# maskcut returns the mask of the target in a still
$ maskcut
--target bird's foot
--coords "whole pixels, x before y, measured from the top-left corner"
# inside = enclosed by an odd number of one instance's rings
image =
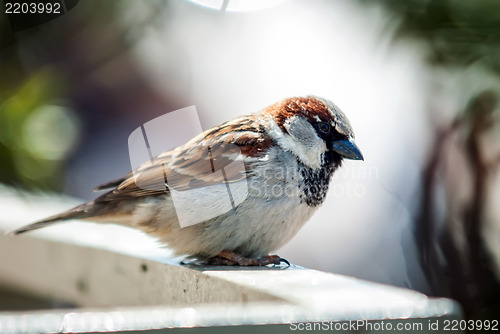
[[[278,265],[282,262],[286,263],[289,267],[290,263],[286,260],[276,255],[272,255],[264,256],[260,258],[248,258],[241,255],[232,251],[224,250],[214,257],[208,259],[207,263],[212,265],[229,266],[233,266],[237,265],[242,266],[265,266],[271,264]]]

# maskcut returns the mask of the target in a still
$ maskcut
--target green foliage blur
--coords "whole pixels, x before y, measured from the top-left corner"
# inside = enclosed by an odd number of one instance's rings
[[[121,113],[123,108],[107,108],[114,102],[120,103],[127,100],[117,84],[111,87],[108,79],[126,74],[129,78],[134,77],[133,62],[128,55],[128,50],[141,35],[141,30],[153,22],[155,17],[168,7],[168,1],[151,0],[145,5],[142,1],[124,0],[82,0],[65,15],[21,31],[14,31],[6,14],[0,11],[0,182],[23,188],[60,191],[64,188],[65,164],[85,145],[83,138],[93,130],[92,125],[104,111],[114,115]],[[114,60],[119,60],[112,66],[107,66]],[[104,93],[100,88],[104,86],[108,88]],[[117,80],[125,86],[122,80]]]
[[[113,22],[120,13],[120,7],[128,5],[123,1],[111,1],[105,2],[89,0],[78,4],[75,10],[53,20],[19,32],[13,31],[8,18],[2,11],[0,15],[0,182],[28,189],[53,190],[59,191],[63,189],[65,164],[75,149],[83,132],[80,127],[81,117],[77,110],[72,109],[72,96],[82,80],[83,74],[90,73],[97,63],[101,63],[114,54],[114,47],[118,38],[113,38],[117,28]],[[111,38],[104,43],[107,47],[94,47],[103,38]]]
[[[408,0],[404,1],[394,0],[379,0],[380,4],[389,10],[397,25],[396,38],[415,38],[425,42],[428,46],[430,51],[428,57],[429,62],[434,65],[450,66],[456,69],[462,69],[473,64],[478,64],[500,76],[500,0]]]
[[[59,97],[64,95],[63,87],[65,86],[62,79],[53,68],[44,68],[30,76],[8,95],[1,96],[0,105],[0,182],[13,184],[29,188],[48,189],[58,189],[61,185],[60,177],[62,168],[63,160],[76,141],[78,128],[76,118],[69,109],[64,106],[64,100]]]

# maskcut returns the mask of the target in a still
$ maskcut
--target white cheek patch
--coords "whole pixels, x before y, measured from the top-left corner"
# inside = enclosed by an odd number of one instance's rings
[[[285,121],[284,126],[288,133],[285,135],[273,119],[269,120],[270,136],[279,143],[279,144],[284,150],[292,152],[301,162],[313,168],[317,168],[321,167],[323,160],[323,154],[327,151],[326,143],[317,134],[313,126],[306,120],[301,117],[295,116],[289,118]]]

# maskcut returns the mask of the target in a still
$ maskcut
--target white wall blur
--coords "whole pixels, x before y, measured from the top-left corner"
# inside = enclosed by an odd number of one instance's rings
[[[278,254],[299,265],[422,290],[426,289],[422,274],[417,263],[410,223],[410,211],[415,205],[419,166],[427,143],[424,126],[425,67],[421,62],[421,54],[415,49],[394,46],[390,42],[391,28],[384,13],[374,7],[361,7],[350,1],[288,1],[260,10],[221,13],[186,1],[175,1],[162,20],[143,27],[141,38],[132,51],[155,90],[170,96],[174,92],[185,99],[187,105],[196,105],[204,129],[240,115],[254,112],[285,97],[312,94],[330,99],[342,108],[353,124],[357,143],[365,157],[365,161],[346,162],[341,172],[336,174],[325,204],[292,241]],[[135,2],[123,20],[124,25],[137,24],[142,2]]]

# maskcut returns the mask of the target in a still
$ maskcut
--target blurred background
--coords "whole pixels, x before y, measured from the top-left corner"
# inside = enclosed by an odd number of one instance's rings
[[[83,0],[66,14],[48,22],[22,30],[13,27],[3,10],[0,14],[0,182],[13,188],[40,194],[61,193],[86,201],[96,197],[91,188],[130,172],[127,138],[139,125],[171,111],[194,104],[197,108],[203,130],[240,115],[255,112],[285,97],[313,94],[332,100],[348,115],[356,134],[356,141],[365,156],[365,162],[348,161],[336,175],[325,204],[301,231],[279,254],[294,264],[414,289],[430,295],[452,297],[461,303],[468,318],[491,318],[500,312],[500,176],[500,121],[497,101],[500,84],[500,1],[492,0],[323,1],[187,0],[113,1]]]

